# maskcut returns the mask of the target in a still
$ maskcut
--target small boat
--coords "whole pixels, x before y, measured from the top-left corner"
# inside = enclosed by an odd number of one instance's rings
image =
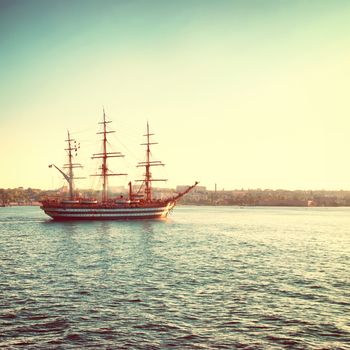
[[[98,200],[89,198],[77,198],[74,194],[74,177],[73,169],[81,167],[81,165],[73,162],[73,155],[80,146],[71,138],[68,130],[67,146],[68,162],[64,167],[68,169],[67,173],[52,163],[49,167],[55,167],[63,176],[68,183],[69,193],[69,198],[61,199],[45,199],[41,201],[41,209],[54,220],[129,220],[152,219],[164,219],[175,206],[177,201],[196,186],[199,182],[196,182],[185,190],[171,197],[164,199],[157,199],[153,198],[152,183],[156,181],[167,181],[164,179],[154,179],[151,172],[151,167],[165,165],[160,161],[151,160],[151,153],[150,148],[154,143],[149,138],[155,134],[150,134],[149,125],[147,122],[146,142],[142,145],[146,145],[146,160],[140,163],[136,166],[145,168],[144,178],[135,182],[142,182],[137,191],[134,191],[131,181],[128,185],[129,189],[127,198],[108,198],[108,185],[107,181],[110,176],[117,176],[128,175],[123,173],[111,173],[108,167],[107,161],[109,158],[124,157],[120,152],[107,152],[107,135],[113,131],[107,130],[107,126],[111,121],[106,120],[105,112],[103,109],[103,120],[98,124],[102,124],[103,130],[97,134],[103,134],[103,151],[92,156],[93,159],[101,159],[102,163],[100,168],[101,172],[91,176],[98,176],[102,178],[102,199]]]

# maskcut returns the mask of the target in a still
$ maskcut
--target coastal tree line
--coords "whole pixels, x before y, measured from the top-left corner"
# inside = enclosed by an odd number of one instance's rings
[[[182,198],[179,204],[198,205],[227,205],[250,206],[350,206],[350,191],[328,191],[324,190],[314,191],[307,191],[299,190],[291,191],[287,190],[255,189],[239,189],[241,190],[223,191],[212,191],[206,190],[194,191]],[[12,189],[0,189],[0,206],[13,205],[37,205],[40,200],[46,197],[58,197],[62,195],[62,189],[48,191],[37,189],[19,187]],[[98,191],[92,190],[81,190],[80,195],[92,198],[98,198]],[[161,198],[162,194],[171,192],[175,193],[174,189],[154,189],[155,197]],[[109,194],[112,197],[127,193],[120,191]]]

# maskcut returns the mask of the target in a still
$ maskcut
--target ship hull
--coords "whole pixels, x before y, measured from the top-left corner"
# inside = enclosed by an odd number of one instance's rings
[[[89,220],[117,220],[121,221],[130,220],[161,219],[165,219],[170,211],[175,205],[174,201],[164,203],[144,206],[100,206],[96,205],[92,206],[84,205],[61,205],[57,204],[55,205],[42,203],[41,209],[49,216],[56,221]]]

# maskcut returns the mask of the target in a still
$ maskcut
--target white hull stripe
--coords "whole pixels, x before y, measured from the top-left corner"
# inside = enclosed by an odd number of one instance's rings
[[[131,218],[140,217],[138,218],[147,217],[166,217],[169,211],[163,211],[165,212],[143,213],[130,213],[126,214],[116,213],[88,213],[84,214],[78,213],[64,213],[46,212],[47,214],[48,215],[54,218]]]
[[[169,209],[172,207],[168,207],[146,208],[134,208],[130,209],[126,208],[119,208],[105,209],[95,208],[97,209],[89,208],[85,209],[79,208],[52,208],[48,207],[42,209],[46,212],[65,213],[123,213],[125,214],[138,212],[136,213],[148,213],[161,212]]]
[[[127,214],[129,215],[117,214],[54,214],[46,213],[50,216],[54,218],[100,218],[98,217],[105,218],[115,218],[117,217],[122,218],[141,217],[139,218],[146,217],[164,217],[168,214],[166,211],[165,213],[153,214]]]
[[[108,210],[110,211],[102,210],[88,210],[84,211],[80,210],[73,210],[75,211],[69,210],[64,211],[58,210],[45,210],[46,214],[65,215],[118,215],[147,215],[160,214],[169,210],[165,208],[163,209],[159,209],[151,211],[145,211],[135,210],[131,212],[130,211],[118,210]]]

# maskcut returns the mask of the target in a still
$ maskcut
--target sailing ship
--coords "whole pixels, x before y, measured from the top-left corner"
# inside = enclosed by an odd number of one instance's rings
[[[100,168],[100,173],[91,176],[97,176],[102,178],[102,193],[101,200],[74,196],[74,179],[78,179],[74,175],[74,168],[81,168],[81,164],[73,162],[73,158],[80,146],[70,135],[68,130],[67,145],[68,163],[64,165],[63,169],[69,169],[66,172],[53,164],[48,167],[55,167],[63,176],[68,183],[69,194],[68,198],[56,199],[45,199],[41,201],[41,209],[54,220],[129,220],[152,219],[164,219],[174,207],[178,200],[194,188],[199,183],[197,182],[183,191],[165,199],[153,199],[152,183],[158,181],[167,181],[163,179],[152,178],[151,167],[164,165],[161,161],[151,160],[151,146],[157,143],[151,142],[151,138],[154,134],[150,133],[148,121],[147,123],[146,140],[143,144],[146,149],[146,161],[139,162],[137,166],[145,169],[144,178],[135,182],[142,182],[137,191],[133,191],[133,186],[131,182],[128,183],[128,195],[125,199],[122,195],[118,198],[110,198],[108,191],[108,180],[109,176],[123,176],[128,174],[122,173],[113,173],[109,170],[107,162],[109,158],[124,157],[121,152],[110,152],[106,149],[108,144],[107,135],[116,131],[108,130],[107,125],[112,122],[106,119],[106,115],[103,109],[103,120],[98,124],[102,124],[102,131],[97,133],[103,135],[103,145],[102,152],[93,154],[92,159],[101,159],[102,163]]]

